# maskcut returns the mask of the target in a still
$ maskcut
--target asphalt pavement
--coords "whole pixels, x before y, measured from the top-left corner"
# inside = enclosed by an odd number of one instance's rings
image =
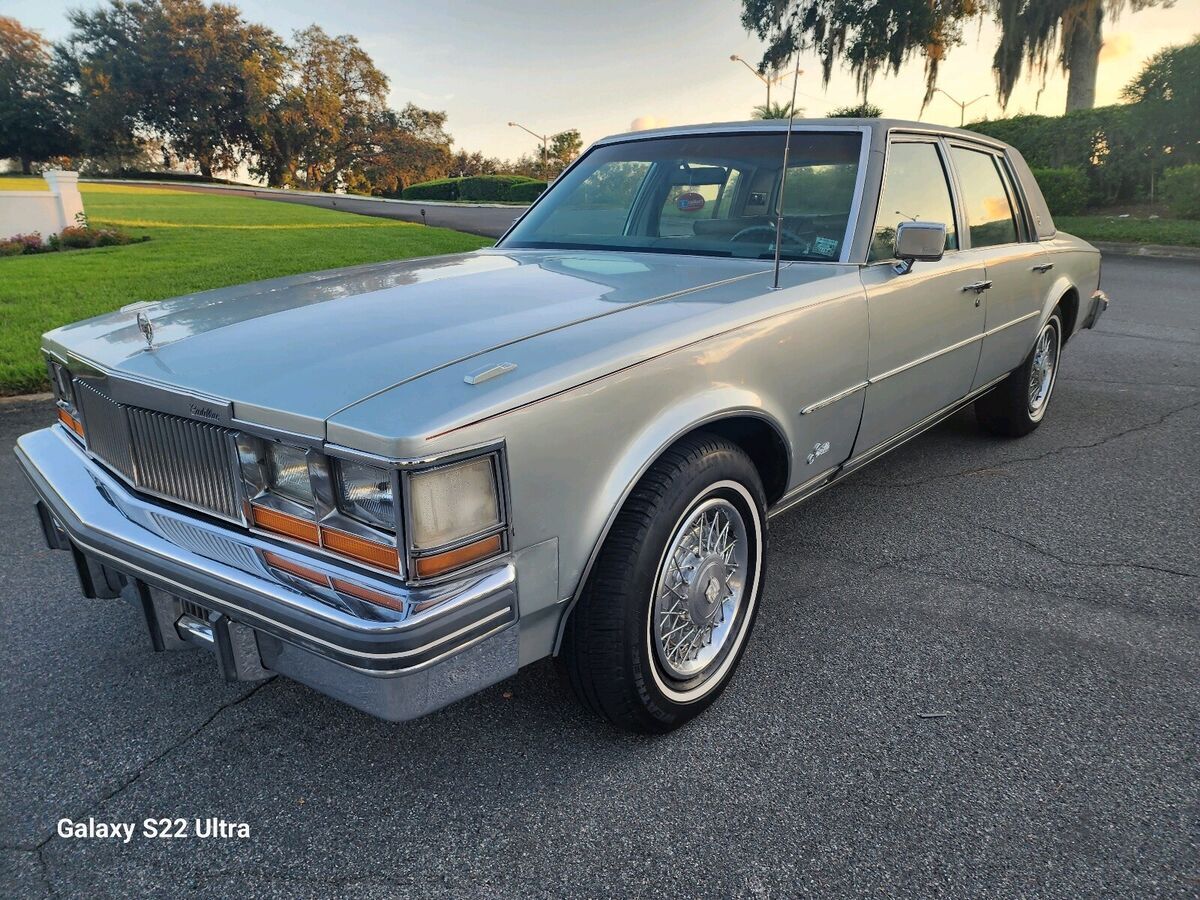
[[[386,725],[279,677],[257,686],[224,686],[207,654],[152,654],[134,611],[120,602],[81,600],[68,556],[42,549],[29,491],[8,449],[18,435],[52,420],[48,403],[0,407],[0,559],[0,664],[4,727],[0,735],[0,894],[17,897],[179,895],[311,897],[723,896],[1194,897],[1200,892],[1200,627],[1197,511],[1200,507],[1200,264],[1114,257],[1104,264],[1104,286],[1115,302],[1098,327],[1069,343],[1047,421],[1032,436],[1011,442],[985,437],[967,411],[772,524],[768,587],[746,658],[726,694],[699,720],[668,737],[639,739],[616,733],[578,708],[547,662],[421,721]],[[218,818],[250,825],[247,838],[92,840],[56,836],[59,819],[140,822],[150,818]]]

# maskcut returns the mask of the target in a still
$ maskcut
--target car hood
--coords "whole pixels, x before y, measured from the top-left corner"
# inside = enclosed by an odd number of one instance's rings
[[[232,402],[238,419],[323,437],[325,420],[361,400],[445,366],[524,339],[763,272],[770,267],[761,261],[639,253],[539,251],[490,250],[287,277],[144,304],[51,331],[44,339],[48,350],[85,360],[116,374]],[[136,319],[143,311],[154,329],[150,349]]]

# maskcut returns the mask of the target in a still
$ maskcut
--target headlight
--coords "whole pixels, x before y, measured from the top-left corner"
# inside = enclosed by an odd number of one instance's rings
[[[418,550],[444,546],[499,526],[501,522],[497,480],[493,457],[489,456],[410,475],[409,498],[411,504],[412,546]]]
[[[392,532],[396,530],[396,512],[390,471],[380,468],[343,460],[339,462],[337,484],[339,508],[347,515],[373,526]]]
[[[311,508],[314,503],[312,487],[309,475],[307,451],[272,441],[268,446],[267,454],[269,463],[268,476],[268,489],[287,499]]]

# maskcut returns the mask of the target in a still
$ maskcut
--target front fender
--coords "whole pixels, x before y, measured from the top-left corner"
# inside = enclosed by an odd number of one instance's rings
[[[553,646],[553,653],[558,654],[566,622],[586,583],[591,570],[618,514],[639,480],[669,447],[686,435],[719,421],[747,417],[761,420],[774,431],[784,447],[790,448],[792,437],[782,423],[781,411],[764,408],[762,397],[751,390],[724,385],[688,397],[649,423],[631,438],[621,455],[613,462],[590,507],[587,524],[581,523],[581,531],[594,537],[585,563],[571,583],[565,578],[561,588],[569,589]],[[791,483],[789,472],[785,483]]]

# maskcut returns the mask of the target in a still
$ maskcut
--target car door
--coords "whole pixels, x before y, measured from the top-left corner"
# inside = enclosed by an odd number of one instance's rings
[[[869,357],[865,404],[855,455],[867,453],[969,393],[974,380],[985,313],[974,288],[986,279],[983,263],[959,251],[960,223],[956,216],[945,146],[937,137],[896,135],[890,140],[867,265],[861,270],[869,309]],[[893,244],[897,225],[904,220],[943,222],[947,228],[946,253],[938,262],[918,262],[904,275],[894,271]]]
[[[963,214],[966,220],[963,255],[984,266],[989,288],[980,295],[985,312],[984,336],[973,387],[979,388],[1006,374],[1022,362],[1033,343],[1038,329],[1041,300],[1050,266],[1032,234],[1007,163],[1000,151],[976,144],[950,140],[950,154]]]

